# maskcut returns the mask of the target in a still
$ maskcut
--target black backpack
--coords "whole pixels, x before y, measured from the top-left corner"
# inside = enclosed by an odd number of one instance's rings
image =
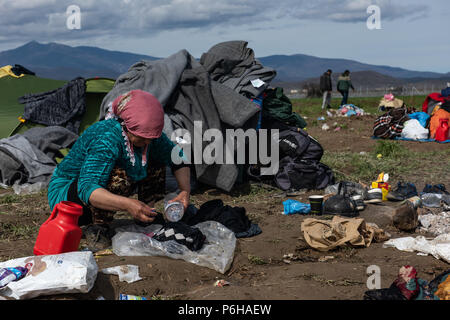
[[[280,160],[279,169],[278,173],[275,175],[274,180],[278,187],[283,190],[296,190],[303,189],[318,190],[323,189],[330,184],[334,184],[334,175],[331,169],[326,165],[318,161],[308,160],[295,160],[288,156]]]
[[[260,176],[257,171],[253,172],[251,166],[246,174],[257,180],[266,180],[270,178],[279,188],[285,191],[288,190],[311,189],[318,190],[323,189],[330,184],[334,184],[335,179],[331,169],[320,161],[323,155],[324,150],[320,143],[301,128],[289,126],[278,121],[272,121],[266,129],[279,129],[279,157],[280,159],[278,172],[272,176]],[[254,167],[258,170],[258,165]]]
[[[305,131],[299,128],[291,128],[291,129],[280,131],[279,135],[279,139],[280,157],[288,156],[294,159],[308,160],[315,161],[320,161],[322,157],[324,152],[323,148],[317,140],[316,140]]]

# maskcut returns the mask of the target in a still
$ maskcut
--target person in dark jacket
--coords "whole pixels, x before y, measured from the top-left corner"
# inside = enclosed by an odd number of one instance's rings
[[[323,100],[322,109],[326,109],[324,107],[331,108],[330,102],[331,102],[332,82],[331,78],[332,70],[330,69],[320,77],[320,88],[322,92],[323,96]]]
[[[350,87],[354,92],[355,90],[351,81],[350,75],[350,71],[346,70],[341,76],[339,76],[337,85],[337,89],[341,94],[343,97],[341,102],[341,106],[347,104],[349,93]]]

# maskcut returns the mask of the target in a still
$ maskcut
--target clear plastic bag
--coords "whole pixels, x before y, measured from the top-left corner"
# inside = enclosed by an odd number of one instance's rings
[[[116,234],[112,239],[113,252],[119,256],[164,256],[176,259],[181,259],[194,264],[210,268],[224,274],[230,267],[233,260],[236,243],[236,238],[233,232],[218,222],[212,221],[206,221],[193,226],[201,231],[205,235],[206,240],[202,248],[198,251],[191,251],[185,246],[173,240],[161,242],[153,239],[151,236],[159,231],[163,227],[160,225],[151,225],[145,228],[134,225],[118,228],[116,230]]]
[[[437,236],[443,234],[450,234],[450,212],[443,212],[439,214],[434,214],[420,215],[418,219],[422,226],[421,230],[428,232]]]
[[[16,195],[25,195],[37,193],[44,189],[48,186],[48,183],[44,182],[38,182],[31,184],[27,183],[19,185],[20,184],[15,183],[12,187]]]

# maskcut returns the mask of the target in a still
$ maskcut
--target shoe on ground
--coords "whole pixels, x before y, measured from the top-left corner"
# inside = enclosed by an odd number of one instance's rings
[[[426,184],[426,185],[423,190],[423,193],[430,193],[441,194],[445,194],[450,195],[450,193],[446,191],[445,185],[441,184],[434,185]]]
[[[355,195],[350,198],[355,202],[356,206],[356,210],[361,211],[363,211],[365,209],[366,205],[364,202],[363,197],[360,195]]]
[[[396,189],[388,193],[387,198],[388,200],[393,201],[403,201],[409,198],[416,196],[418,196],[417,190],[414,184],[407,182],[409,183],[398,182],[397,187]]]
[[[367,188],[358,183],[353,182],[349,181],[341,181],[339,184],[337,193],[346,196],[350,197],[357,196],[357,195],[361,196],[363,200],[367,198]]]
[[[367,192],[367,196],[364,201],[364,203],[368,204],[375,203],[381,203],[382,201],[382,189],[380,188],[376,188],[372,189],[369,189]]]

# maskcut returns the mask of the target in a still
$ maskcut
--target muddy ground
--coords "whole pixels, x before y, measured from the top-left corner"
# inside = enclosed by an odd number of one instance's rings
[[[233,262],[230,269],[224,274],[180,260],[175,260],[165,257],[122,257],[111,255],[97,258],[99,269],[126,264],[138,265],[142,280],[132,283],[120,282],[117,276],[99,273],[94,287],[89,293],[40,297],[35,299],[76,300],[96,299],[101,296],[108,300],[117,299],[119,293],[142,296],[148,299],[210,299],[233,300],[243,299],[304,300],[316,299],[321,300],[361,300],[367,288],[367,266],[376,265],[381,268],[381,284],[383,288],[390,286],[402,265],[413,265],[417,270],[420,278],[428,280],[448,269],[450,264],[430,256],[419,256],[415,253],[402,252],[392,248],[382,248],[382,243],[373,243],[367,248],[344,247],[328,252],[320,252],[308,247],[303,238],[300,228],[301,222],[307,217],[300,215],[282,216],[282,201],[288,197],[279,197],[280,191],[253,186],[244,186],[229,195],[214,189],[205,189],[191,196],[193,203],[199,205],[208,200],[220,198],[227,204],[245,207],[251,220],[259,225],[263,232],[257,236],[238,239]],[[0,261],[33,255],[32,251],[39,227],[50,215],[45,193],[21,197],[13,196],[11,190],[0,190]],[[348,151],[357,152],[371,152],[376,142],[370,138],[374,116],[368,116],[363,118],[339,119],[347,123],[348,129],[337,132],[320,130],[320,126],[312,126],[308,130],[328,152]],[[395,238],[420,234],[402,232],[394,228],[387,219],[383,218],[382,212],[391,210],[396,204],[390,202],[377,205],[369,205],[360,215],[368,222],[375,222]],[[423,181],[423,176],[419,172],[427,169],[419,168],[417,172],[410,173],[404,179],[415,183],[420,191],[426,183],[443,183],[450,188],[450,176],[447,171],[440,181]],[[448,144],[409,142],[400,141],[402,145],[413,151],[439,151],[450,147]],[[320,191],[306,193],[289,198],[307,202],[309,194],[324,194]],[[214,287],[217,279],[223,279],[231,283],[224,287]],[[284,262],[283,255],[293,254],[296,259]],[[333,256],[328,261],[320,262],[324,256]],[[448,170],[448,162],[442,170]]]

